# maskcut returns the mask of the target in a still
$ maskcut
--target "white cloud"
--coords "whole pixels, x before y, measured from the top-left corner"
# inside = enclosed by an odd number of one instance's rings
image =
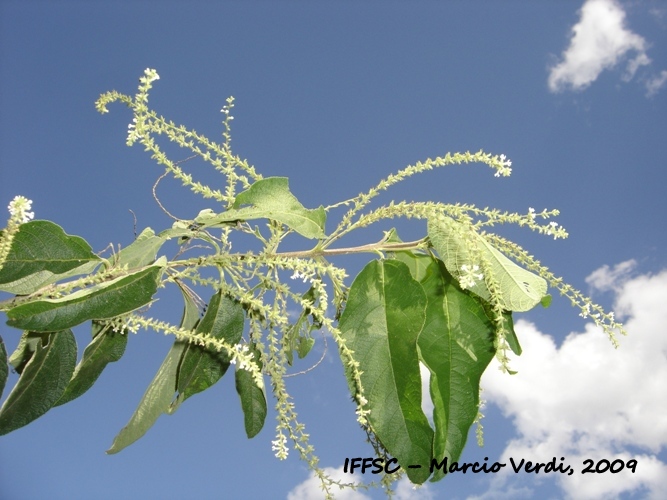
[[[395,484],[395,498],[398,500],[432,500],[435,498],[428,484],[427,483],[420,486],[413,485],[405,475]]]
[[[620,285],[627,280],[631,271],[635,268],[637,263],[634,259],[619,263],[610,270],[609,266],[605,265],[592,273],[585,279],[587,283],[600,291],[610,291],[615,289],[617,290]]]
[[[649,78],[646,82],[646,87],[647,91],[646,96],[651,97],[655,95],[662,88],[667,84],[667,70],[663,70],[659,75]]]
[[[548,80],[549,89],[554,93],[568,89],[582,90],[595,81],[603,70],[613,68],[630,52],[635,52],[636,56],[628,61],[623,79],[628,81],[633,78],[638,68],[651,62],[646,53],[647,44],[644,38],[625,28],[625,12],[615,0],[587,0],[581,8],[579,22],[573,26],[570,44],[562,55],[562,61],[551,68]]]
[[[665,395],[667,374],[667,270],[653,276],[646,275],[628,279],[627,273],[633,264],[629,261],[610,269],[606,266],[589,276],[589,283],[616,292],[616,311],[625,317],[628,336],[620,339],[621,347],[615,351],[602,331],[588,323],[583,333],[570,333],[559,348],[550,336],[539,331],[534,324],[519,319],[515,326],[523,348],[522,356],[513,360],[513,366],[520,372],[514,376],[501,375],[498,370],[488,369],[483,378],[484,398],[498,405],[513,421],[517,431],[517,437],[509,442],[499,461],[508,463],[507,467],[493,478],[490,489],[479,498],[506,498],[505,492],[509,489],[520,491],[534,488],[547,477],[555,479],[565,495],[572,498],[587,499],[616,497],[624,492],[641,492],[644,498],[667,498],[667,465],[655,456],[667,446],[667,399]],[[509,464],[509,457],[544,462],[562,457],[574,470],[574,474],[514,474]],[[634,474],[626,469],[619,473],[581,474],[584,459],[637,460],[638,465]]]

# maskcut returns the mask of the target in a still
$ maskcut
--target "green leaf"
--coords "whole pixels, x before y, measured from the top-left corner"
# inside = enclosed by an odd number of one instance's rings
[[[293,363],[293,351],[297,351],[299,359],[306,357],[314,345],[315,341],[310,335],[312,331],[321,328],[322,325],[313,318],[312,325],[308,318],[312,311],[308,308],[302,311],[296,321],[291,325],[287,329],[284,336],[285,354],[290,367]],[[302,295],[302,298],[311,301],[316,301],[316,289],[312,287]]]
[[[398,460],[413,483],[421,484],[428,478],[433,436],[433,432],[421,407],[421,381],[417,343],[417,338],[424,324],[427,299],[422,287],[410,274],[410,270],[404,263],[396,261],[373,261],[368,264],[355,279],[349,291],[347,303],[339,322],[340,331],[360,364],[361,380],[370,411],[369,420],[373,431],[387,451]],[[347,375],[352,391],[357,392],[348,370]],[[407,465],[421,464],[421,469],[410,469]]]
[[[37,348],[37,344],[40,343],[45,342],[47,337],[43,334],[33,333],[35,332],[24,331],[21,336],[18,345],[13,353],[9,357],[9,362],[16,372],[21,373],[26,365],[30,360]]]
[[[20,378],[0,410],[0,435],[3,435],[28,424],[48,411],[62,395],[73,373],[76,361],[76,344],[73,333],[69,329],[48,335],[46,346],[39,342],[33,355],[30,360],[25,366]]]
[[[510,312],[503,313],[504,325],[507,332],[506,339],[513,353],[519,356],[522,354],[522,349],[519,342],[518,338],[514,329],[514,325],[512,316]]]
[[[552,300],[552,296],[550,294],[546,294],[541,300],[541,304],[544,308],[548,308],[551,304]]]
[[[267,403],[264,388],[257,385],[251,373],[244,369],[236,369],[235,376],[235,381],[236,389],[241,401],[241,405],[244,415],[244,423],[246,434],[249,439],[257,435],[263,427],[267,413]],[[250,344],[250,350],[260,370],[262,369],[261,354],[254,344]]]
[[[152,264],[155,260],[158,251],[167,239],[161,235],[156,236],[154,232],[151,228],[145,228],[131,244],[120,251],[116,256],[114,265],[119,266],[126,265],[130,270]]]
[[[433,444],[433,457],[440,462],[447,456],[450,463],[459,459],[467,438],[468,432],[477,415],[480,378],[494,355],[494,325],[488,317],[479,298],[460,289],[456,280],[449,274],[440,260],[431,259],[431,263],[421,283],[428,299],[425,324],[418,341],[421,359],[431,373],[430,392],[434,406],[433,419],[435,426],[435,434]],[[445,475],[437,469],[432,481],[440,480]]]
[[[161,258],[155,265],[122,277],[86,289],[80,290],[59,299],[46,299],[23,304],[13,308],[7,312],[9,326],[39,332],[48,332],[57,331],[72,327],[91,319],[108,319],[135,310],[149,303],[157,289],[159,276],[165,261]]]
[[[544,279],[520,267],[491,245],[482,235],[449,217],[443,215],[428,220],[428,233],[432,243],[450,273],[456,277],[460,276],[462,266],[479,264],[470,254],[469,246],[466,242],[473,245],[483,258],[489,263],[494,277],[499,284],[500,290],[500,303],[504,309],[511,311],[526,311],[532,309],[546,295],[547,284]],[[471,287],[471,291],[487,301],[492,302],[491,294],[482,279]]]
[[[16,294],[26,295],[32,293],[42,287],[61,279],[79,274],[90,273],[101,260],[94,254],[89,244],[83,238],[66,234],[61,227],[49,221],[36,220],[22,224],[14,238],[5,264],[0,268],[0,290]]]
[[[127,425],[123,428],[115,438],[107,454],[115,454],[140,439],[157,420],[161,414],[165,413],[173,399],[175,390],[178,368],[186,344],[177,340],[172,346],[165,359],[144,394],[138,406]]]
[[[186,330],[193,330],[199,321],[200,316],[199,308],[195,299],[200,300],[196,293],[180,281],[175,281],[181,291],[184,299],[184,310],[179,327]]]
[[[7,378],[8,378],[8,363],[7,352],[2,337],[0,337],[0,399],[3,393]]]
[[[96,321],[92,321],[93,340],[84,351],[82,359],[76,367],[72,377],[63,394],[54,406],[58,406],[74,400],[86,392],[96,381],[108,363],[117,361],[124,355],[128,337],[127,333],[113,331],[109,325],[104,325]]]
[[[273,219],[286,225],[306,238],[320,239],[325,237],[324,229],[326,218],[324,207],[310,210],[305,208],[289,190],[287,177],[270,177],[255,182],[245,191],[238,194],[232,209],[217,215],[210,214],[198,216],[194,221],[204,227],[209,227],[239,220],[249,220],[261,218]],[[248,207],[241,207],[244,205],[251,205]]]
[[[110,454],[117,453],[143,436],[157,420],[161,414],[170,412],[170,406],[174,400],[180,363],[188,343],[179,340],[175,341],[155,376],[149,385],[138,406],[128,423],[115,438],[111,447],[106,453]],[[187,330],[193,329],[199,319],[198,308],[193,298],[193,292],[181,283],[177,282],[183,294],[185,305],[184,311],[179,328]]]
[[[305,336],[298,337],[296,349],[299,359],[303,359],[308,355],[315,343],[315,339],[311,337]]]
[[[202,346],[191,343],[187,343],[179,368],[176,388],[179,394],[169,411],[173,413],[181,403],[191,396],[207,389],[217,382],[226,372],[230,365],[228,355],[223,352],[211,351]],[[244,315],[243,308],[239,302],[223,295],[221,290],[211,298],[205,315],[199,323],[196,329],[197,333],[206,334],[218,339],[222,339],[231,345],[236,345],[241,339],[244,326]]]

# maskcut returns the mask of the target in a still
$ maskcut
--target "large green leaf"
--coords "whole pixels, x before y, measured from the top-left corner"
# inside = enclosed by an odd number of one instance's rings
[[[7,313],[9,326],[39,332],[48,332],[57,331],[72,327],[91,319],[106,319],[126,313],[146,305],[157,291],[158,279],[165,261],[162,257],[155,265],[93,287],[81,290],[57,299],[45,299],[20,305],[11,309]]]
[[[0,399],[3,393],[7,378],[8,378],[8,361],[6,349],[2,337],[0,337]]]
[[[169,412],[172,412],[184,401],[191,396],[207,389],[217,382],[228,370],[230,363],[227,353],[211,351],[202,346],[188,343],[179,366],[177,384],[178,397],[171,407]],[[215,338],[221,339],[234,346],[241,340],[244,326],[244,313],[243,308],[239,302],[223,295],[220,290],[210,300],[206,313],[197,326],[196,332],[210,335]]]
[[[252,438],[258,434],[263,427],[267,413],[267,404],[264,387],[258,385],[253,377],[252,373],[244,369],[237,368],[235,375],[235,383],[237,392],[240,398],[242,408],[244,415],[244,426],[248,438]],[[261,355],[255,345],[251,345],[250,350],[260,370],[262,369]]]
[[[112,454],[120,451],[142,437],[163,413],[167,413],[174,399],[177,382],[178,370],[187,342],[175,341],[155,376],[149,385],[138,406],[128,423],[116,437],[107,453]],[[194,329],[199,319],[198,307],[194,299],[193,292],[179,282],[177,282],[183,294],[185,305],[181,321],[180,328],[187,330]]]
[[[410,270],[404,263],[396,261],[373,261],[367,265],[355,279],[350,289],[346,306],[339,321],[339,328],[348,345],[354,352],[355,359],[360,363],[361,381],[370,411],[369,421],[374,432],[387,451],[397,459],[413,483],[421,484],[429,477],[433,432],[421,407],[421,381],[417,343],[418,336],[424,324],[427,299],[422,287],[410,274]],[[354,382],[347,373],[351,389],[355,391]],[[421,468],[408,468],[409,465],[421,465]]]
[[[479,298],[460,289],[456,280],[449,274],[440,260],[433,258],[421,282],[428,299],[425,324],[418,341],[421,359],[431,373],[430,388],[431,399],[434,405],[433,418],[435,429],[432,456],[440,462],[447,456],[450,462],[458,460],[465,445],[468,432],[478,413],[478,399],[480,378],[494,355],[494,325],[488,317]],[[440,469],[434,472],[433,482],[445,476]]]
[[[6,261],[0,269],[0,290],[11,293],[24,295],[32,293],[42,287],[68,277],[91,272],[100,261],[99,257],[93,253],[91,248],[85,240],[79,237],[66,234],[61,227],[49,221],[36,220],[22,224],[14,238]]]
[[[37,343],[35,351],[30,360],[25,366],[17,383],[0,410],[0,435],[6,434],[31,422],[48,411],[62,395],[73,373],[76,362],[76,344],[74,336],[70,329],[49,334],[45,346],[41,342]]]
[[[109,325],[104,325],[96,321],[92,321],[93,340],[85,349],[81,360],[76,367],[72,377],[63,394],[54,406],[58,406],[74,400],[86,392],[96,381],[108,363],[118,361],[125,352],[128,337],[127,333],[113,331]]]
[[[138,406],[127,425],[123,428],[115,438],[107,454],[115,454],[141,438],[156,421],[160,415],[166,412],[173,399],[175,390],[178,368],[186,344],[177,340],[171,348],[143,396]]]
[[[475,265],[479,264],[470,252],[470,246],[474,247],[481,257],[489,263],[493,276],[499,284],[501,294],[500,301],[503,308],[510,311],[526,311],[532,309],[546,295],[547,284],[544,279],[520,267],[491,245],[486,239],[471,228],[443,215],[428,220],[428,232],[430,240],[443,261],[447,269],[453,276],[458,277],[462,274],[462,265]],[[491,301],[491,295],[484,281],[479,279],[470,290],[487,301]]]
[[[221,214],[204,214],[196,218],[195,222],[203,227],[209,227],[238,220],[249,220],[261,218],[267,218],[279,221],[305,237],[322,239],[325,235],[324,230],[326,215],[323,206],[310,210],[305,208],[289,190],[287,177],[270,177],[255,182],[246,191],[239,193],[232,208]]]

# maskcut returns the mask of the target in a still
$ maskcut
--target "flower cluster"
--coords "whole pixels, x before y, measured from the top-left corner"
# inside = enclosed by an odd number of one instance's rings
[[[591,313],[591,304],[592,303],[588,302],[582,307],[582,312],[578,315],[583,318],[587,318],[589,315],[596,320],[600,318],[600,313]],[[611,312],[607,315],[611,318],[612,322],[614,318],[614,314],[615,313]]]
[[[370,410],[364,408],[368,403],[368,401],[363,395],[359,394],[358,397],[358,405],[356,410],[357,420],[361,426],[368,425],[368,418],[370,414]]]
[[[228,120],[232,120],[235,118],[229,114],[230,112],[230,106],[226,105],[220,111],[226,115],[225,119]]]
[[[144,76],[140,77],[140,82],[145,85],[150,85],[153,81],[158,80],[160,79],[159,75],[155,69],[147,68],[144,71]]]
[[[151,89],[153,81],[159,80],[159,75],[155,69],[146,68],[144,72],[144,76],[140,77],[139,93],[135,96],[135,100],[139,105],[136,111],[146,111],[148,110],[146,105],[148,92]],[[145,133],[145,117],[143,112],[136,112],[132,122],[128,126],[128,135],[126,143],[129,147],[136,141],[142,138]]]
[[[272,441],[272,451],[274,451],[276,457],[282,460],[286,459],[289,453],[289,449],[286,444],[287,438],[281,431],[278,435],[276,440]]]
[[[34,212],[30,212],[32,201],[22,196],[18,195],[9,203],[8,208],[10,214],[13,219],[17,219],[20,223],[24,223],[34,218]]]
[[[459,283],[461,288],[465,289],[473,287],[477,281],[483,280],[483,274],[479,272],[479,266],[475,265],[469,266],[465,264],[460,267],[462,272],[459,278]]]
[[[239,354],[245,354],[249,353],[249,349],[248,344],[237,344],[233,349]],[[249,364],[244,360],[240,360],[238,368],[242,370],[251,371]],[[229,363],[233,365],[236,364],[237,359],[235,356]]]
[[[135,116],[132,123],[128,124],[128,129],[127,144],[131,144],[135,141],[141,138],[141,136],[137,130],[136,129],[136,125],[137,119]]]
[[[499,164],[500,166],[494,175],[496,177],[505,176],[509,176],[512,170],[511,167],[512,163],[503,153],[499,157]]]
[[[558,234],[555,232],[558,227],[559,224],[553,221],[552,220],[549,224],[550,227],[547,229],[546,234],[549,235],[554,235],[554,239],[557,239]]]
[[[309,282],[313,284],[317,281],[316,280],[298,271],[294,271],[294,272],[290,278],[293,280],[298,279],[302,279],[303,283]],[[326,283],[322,283],[320,280],[320,286],[322,287],[326,287]]]
[[[310,279],[304,274],[300,273],[297,271],[295,271],[291,277],[292,280],[298,279],[302,279],[302,280],[304,283],[308,281]]]

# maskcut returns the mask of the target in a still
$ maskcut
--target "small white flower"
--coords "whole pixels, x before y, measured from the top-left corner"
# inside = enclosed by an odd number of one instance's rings
[[[536,216],[535,213],[535,209],[533,207],[529,207],[529,216],[534,220]]]

